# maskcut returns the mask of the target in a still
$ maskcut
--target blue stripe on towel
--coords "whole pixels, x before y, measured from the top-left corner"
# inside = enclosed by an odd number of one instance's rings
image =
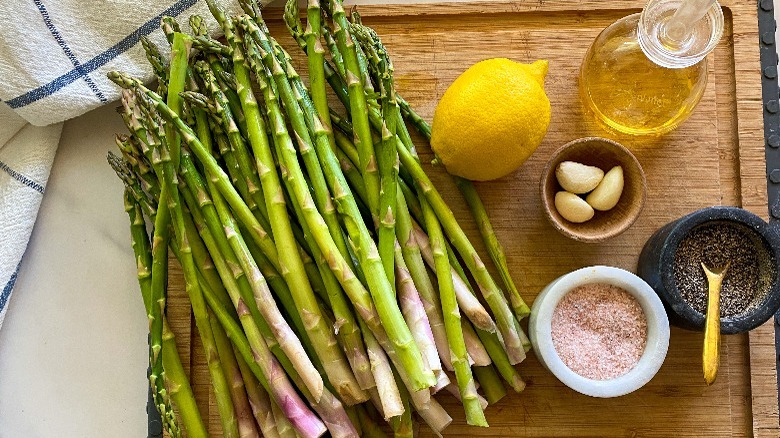
[[[0,294],[0,313],[4,309],[7,303],[16,282],[21,263],[21,259],[15,270]]]
[[[93,81],[84,70],[73,52],[65,42],[63,37],[53,23],[46,8],[43,4],[41,0],[33,0],[42,16],[44,22],[50,32],[71,62],[76,70],[80,73],[89,87],[102,103],[107,103],[108,101]]]
[[[42,194],[43,194],[45,189],[43,185],[20,173],[11,168],[6,164],[0,160],[0,170],[2,170],[9,174],[12,178],[33,189]]]
[[[138,43],[141,37],[151,34],[155,29],[159,28],[161,17],[167,15],[176,16],[196,3],[199,0],[179,0],[158,15],[148,21],[132,33],[104,52],[98,55],[81,65],[81,69],[74,69],[50,82],[19,96],[4,102],[12,108],[17,109],[44,98],[79,79],[86,74],[93,72]]]

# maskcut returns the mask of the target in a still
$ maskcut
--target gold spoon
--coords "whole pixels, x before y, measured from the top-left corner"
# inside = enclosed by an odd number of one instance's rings
[[[720,295],[722,282],[730,265],[729,261],[725,266],[710,269],[703,263],[701,265],[705,272],[708,282],[708,302],[705,326],[705,330],[703,352],[703,371],[705,383],[709,386],[715,381],[719,365],[720,335]]]

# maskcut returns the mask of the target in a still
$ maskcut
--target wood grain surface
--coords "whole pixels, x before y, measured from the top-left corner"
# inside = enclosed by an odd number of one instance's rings
[[[664,224],[694,210],[711,205],[738,205],[766,218],[767,209],[758,34],[755,0],[723,0],[727,28],[720,44],[708,58],[710,78],[705,95],[690,119],[674,132],[657,139],[631,138],[603,131],[583,109],[578,97],[578,68],[589,45],[602,29],[620,17],[640,11],[644,1],[538,1],[360,6],[365,22],[377,30],[394,60],[398,90],[426,119],[431,120],[437,102],[450,83],[467,67],[485,58],[504,57],[525,63],[541,58],[551,60],[545,88],[552,104],[552,122],[543,144],[521,169],[504,179],[477,185],[501,241],[505,246],[510,270],[525,299],[530,302],[547,283],[572,270],[594,264],[612,265],[635,271],[639,251],[649,236]],[[622,437],[776,437],[780,436],[773,328],[771,322],[748,335],[724,336],[721,370],[714,386],[705,387],[701,373],[702,335],[673,328],[667,359],[656,377],[643,388],[625,397],[603,400],[580,395],[561,384],[532,355],[517,368],[529,385],[522,394],[512,393],[487,410],[488,430],[466,426],[461,406],[446,394],[439,397],[454,419],[445,436]],[[635,153],[647,174],[648,198],[639,220],[625,233],[600,244],[579,243],[558,234],[544,218],[538,186],[542,170],[551,153],[568,141],[585,136],[603,136],[619,141]],[[208,379],[208,373],[176,261],[171,263],[168,316],[197,397],[214,436],[218,436],[219,422]],[[464,202],[443,171],[427,164],[427,170],[481,254],[486,254]],[[270,8],[265,14],[273,34],[288,48],[305,78],[305,58],[290,39],[280,20],[281,12]],[[430,150],[418,135],[414,137],[425,163],[431,162]],[[432,436],[432,432],[422,425],[419,435]]]

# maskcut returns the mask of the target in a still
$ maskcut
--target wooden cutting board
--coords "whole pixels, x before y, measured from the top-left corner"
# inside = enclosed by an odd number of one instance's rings
[[[584,113],[578,97],[578,69],[587,48],[602,29],[619,18],[640,11],[645,1],[535,1],[360,6],[364,21],[380,34],[394,61],[398,91],[427,119],[431,120],[437,102],[450,83],[470,65],[485,58],[506,57],[523,63],[545,58],[551,61],[545,87],[552,104],[552,124],[542,146],[518,172],[500,180],[477,185],[506,253],[510,270],[528,302],[550,281],[571,270],[594,264],[612,265],[634,271],[642,245],[655,230],[670,221],[699,208],[714,205],[739,205],[765,218],[767,210],[756,0],[723,0],[726,27],[722,41],[708,60],[710,79],[704,97],[690,119],[672,134],[653,140],[622,137],[603,131]],[[623,397],[605,400],[580,395],[561,384],[532,355],[517,368],[529,385],[522,394],[511,394],[487,410],[488,430],[466,426],[462,409],[449,395],[439,397],[455,420],[446,431],[447,436],[669,437],[673,436],[742,437],[780,437],[773,328],[771,322],[748,335],[727,336],[724,340],[721,368],[717,382],[709,388],[703,384],[700,359],[702,335],[673,328],[668,356],[657,376],[641,390]],[[544,219],[538,187],[542,169],[548,156],[563,143],[583,136],[604,136],[617,140],[634,151],[647,173],[648,197],[642,216],[626,233],[602,244],[581,244],[559,235]],[[178,267],[173,261],[168,313],[204,415],[218,437],[219,422],[209,385],[207,368],[190,313]],[[426,168],[476,246],[486,255],[476,228],[459,194],[441,169]],[[264,12],[272,31],[297,60],[300,74],[305,75],[305,58],[288,36],[277,9]],[[426,163],[433,157],[419,135],[414,139]],[[423,425],[420,436],[433,435]]]

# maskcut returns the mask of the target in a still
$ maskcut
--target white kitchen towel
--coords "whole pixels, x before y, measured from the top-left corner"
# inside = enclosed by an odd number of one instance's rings
[[[8,305],[20,263],[30,237],[58,144],[63,121],[115,100],[119,97],[119,88],[105,77],[110,70],[120,70],[149,81],[152,73],[139,40],[146,35],[164,51],[168,45],[158,26],[163,15],[178,17],[184,31],[189,29],[187,22],[190,15],[199,14],[206,18],[210,31],[217,32],[218,28],[203,0],[0,0],[0,126],[0,327]],[[215,0],[231,14],[241,10],[235,0]],[[105,154],[105,150],[95,150],[99,154]]]
[[[1,327],[16,279],[20,263],[29,239],[49,174],[62,128],[62,123],[41,127],[32,126],[5,107],[0,107],[0,327]]]
[[[193,14],[199,14],[206,18],[210,30],[214,31],[218,29],[203,0],[2,0],[0,4],[0,68],[0,99],[31,124],[41,126],[63,121],[118,99],[119,89],[105,77],[110,70],[121,70],[140,78],[151,79],[151,72],[139,41],[142,36],[147,36],[161,48],[167,48],[163,33],[159,29],[160,18],[165,15],[178,17],[184,30],[190,29],[186,20]],[[231,13],[241,10],[235,0],[216,0]]]

